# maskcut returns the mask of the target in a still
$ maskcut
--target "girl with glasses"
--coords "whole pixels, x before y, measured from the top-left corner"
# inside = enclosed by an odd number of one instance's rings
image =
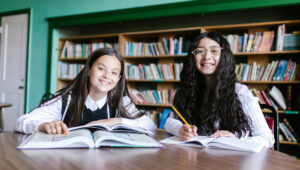
[[[89,124],[95,124],[99,123],[111,126],[118,124],[124,124],[142,128],[146,130],[156,130],[154,123],[147,117],[142,115],[131,101],[126,84],[124,70],[124,63],[123,59],[118,52],[111,48],[103,48],[95,51],[90,55],[83,69],[69,85],[56,93],[52,98],[41,103],[39,107],[35,109],[28,114],[22,116],[16,121],[15,130],[23,133],[31,134],[39,131],[51,134],[55,134],[68,133],[68,127]]]
[[[182,123],[177,117],[172,116],[167,119],[165,126],[166,131],[177,136],[182,140],[188,140],[198,135],[209,136],[214,138],[225,137],[237,138],[261,143],[266,147],[272,147],[274,140],[273,135],[266,122],[262,112],[258,103],[258,98],[254,97],[249,89],[244,85],[238,83],[235,73],[235,64],[233,55],[230,49],[230,46],[226,39],[220,34],[211,32],[207,32],[199,35],[191,46],[182,71],[180,84],[174,99],[174,105],[187,121],[192,124],[191,128],[187,125]]]

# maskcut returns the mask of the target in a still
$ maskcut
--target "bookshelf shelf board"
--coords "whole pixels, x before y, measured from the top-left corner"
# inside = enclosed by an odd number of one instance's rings
[[[68,62],[72,63],[70,62],[84,62],[89,58],[77,58],[73,57],[75,58],[62,58],[58,59],[61,61]]]
[[[188,55],[156,55],[152,56],[124,56],[123,58],[127,60],[128,59],[147,59],[162,58],[183,58],[187,56]]]
[[[252,23],[237,24],[227,25],[208,26],[205,27],[206,30],[237,30],[243,28],[247,29],[255,27],[263,27],[276,26],[281,24],[292,25],[299,25],[300,20],[287,20],[285,21],[272,21],[268,22]]]
[[[157,83],[177,83],[181,81],[179,80],[134,80],[128,79],[125,81],[130,82],[143,82],[147,83],[145,82],[154,83],[152,82]]]
[[[297,114],[295,115],[299,114],[299,111],[295,111],[285,110],[278,110],[278,113],[281,114]],[[267,109],[263,109],[262,112],[265,113],[273,113],[271,111]]]
[[[241,83],[250,84],[299,84],[300,82],[300,81],[240,81]]]
[[[233,55],[238,56],[242,56],[257,55],[274,55],[289,54],[296,54],[300,53],[300,50],[291,50],[287,51],[277,51],[261,52],[239,52],[233,53]]]
[[[169,104],[157,104],[143,103],[135,103],[136,106],[147,106],[160,107],[171,107],[171,105]]]
[[[294,142],[284,141],[280,141],[280,144],[287,144],[292,145],[296,145],[300,146],[300,143]]]
[[[68,82],[74,80],[70,78],[58,78],[59,82],[60,81]]]
[[[65,37],[60,39],[61,41],[72,40],[72,41],[77,40],[84,40],[99,39],[108,38],[112,39],[110,38],[115,38],[117,39],[119,35],[120,34],[103,34],[101,35],[91,35],[81,36],[83,35],[79,36],[75,36]]]

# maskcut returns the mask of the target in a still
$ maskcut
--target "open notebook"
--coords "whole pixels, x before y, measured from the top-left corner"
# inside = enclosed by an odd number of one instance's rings
[[[162,145],[150,137],[145,134],[137,133],[117,133],[109,132],[101,130],[97,130],[92,133],[89,129],[77,129],[70,131],[69,135],[63,134],[47,134],[39,132],[28,137],[22,144],[17,147],[17,149],[30,149],[63,148],[89,148],[110,147],[163,147]]]
[[[199,136],[195,137],[188,141],[180,141],[178,137],[174,136],[160,141],[162,143],[171,144],[175,144],[191,146],[204,147],[215,148],[219,148],[226,149],[243,151],[254,152],[260,152],[264,147],[264,146],[258,143],[253,142],[234,138],[223,137],[217,138],[211,138],[207,136]]]

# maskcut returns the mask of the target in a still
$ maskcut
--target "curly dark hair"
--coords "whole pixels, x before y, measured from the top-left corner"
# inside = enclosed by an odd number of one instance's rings
[[[227,130],[233,133],[237,133],[238,137],[242,137],[244,133],[249,132],[251,136],[250,120],[243,111],[241,104],[235,91],[235,85],[237,81],[235,73],[235,63],[233,55],[230,49],[230,46],[226,39],[220,34],[212,32],[205,32],[196,37],[194,41],[191,45],[186,59],[184,62],[184,66],[180,76],[181,80],[174,101],[174,105],[190,123],[196,125],[198,128],[198,133],[202,135],[208,135],[213,134],[216,130]],[[211,81],[209,87],[206,87],[204,77],[197,69],[195,65],[195,58],[192,52],[198,45],[201,39],[206,37],[209,38],[217,42],[222,48],[220,60],[218,65],[211,77]],[[215,124],[216,122],[220,123],[218,129],[216,129]]]

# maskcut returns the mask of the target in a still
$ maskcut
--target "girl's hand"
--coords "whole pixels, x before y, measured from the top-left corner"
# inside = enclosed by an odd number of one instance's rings
[[[226,130],[217,130],[217,131],[209,137],[214,138],[225,137],[236,138],[236,136],[232,133]]]
[[[69,133],[68,128],[64,122],[60,121],[56,120],[58,121],[47,122],[43,123],[40,125],[39,124],[38,131],[40,132],[44,132],[50,134],[67,134]]]
[[[179,136],[180,140],[184,141],[189,140],[193,137],[198,136],[197,131],[197,127],[194,125],[191,126],[191,129],[188,125],[184,124],[180,129],[179,132]]]
[[[94,121],[87,123],[87,125],[98,124],[104,124],[108,126],[113,126],[118,124],[122,124],[121,118],[110,118],[108,119],[103,119],[95,121]]]

